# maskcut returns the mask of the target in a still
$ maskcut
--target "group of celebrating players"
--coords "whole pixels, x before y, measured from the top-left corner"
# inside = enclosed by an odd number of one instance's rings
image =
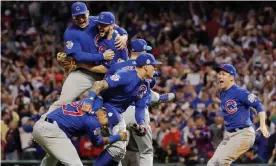
[[[157,74],[155,66],[162,63],[155,60],[154,56],[145,51],[153,49],[142,39],[132,40],[127,48],[128,39],[127,32],[115,24],[116,20],[112,12],[102,12],[97,16],[89,16],[89,11],[83,2],[74,2],[71,7],[72,17],[74,21],[66,30],[64,34],[65,46],[65,53],[58,53],[57,58],[61,65],[68,74],[62,88],[59,100],[53,103],[46,114],[41,117],[36,123],[33,130],[33,136],[35,141],[40,144],[47,154],[41,162],[41,166],[53,166],[60,162],[65,165],[79,166],[83,165],[73,144],[70,139],[73,136],[87,135],[94,146],[100,146],[105,145],[105,149],[93,164],[99,166],[111,166],[119,165],[127,152],[126,147],[130,141],[134,141],[138,149],[140,166],[153,166],[153,156],[152,137],[148,107],[153,103],[171,102],[175,97],[173,93],[159,94],[151,90],[155,83]],[[227,136],[218,147],[208,165],[229,165],[238,157],[253,145],[255,138],[255,134],[249,115],[249,107],[254,107],[259,114],[261,123],[260,130],[265,137],[269,136],[265,123],[265,116],[262,105],[256,96],[234,84],[236,69],[228,63],[217,68],[221,90],[221,108],[224,113]],[[75,101],[86,90],[90,90],[87,98]]]

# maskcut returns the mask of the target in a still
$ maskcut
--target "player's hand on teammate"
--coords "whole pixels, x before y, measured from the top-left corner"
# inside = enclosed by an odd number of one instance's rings
[[[103,54],[104,58],[104,60],[108,60],[109,61],[113,59],[115,55],[114,51],[113,51],[109,49],[110,50],[106,50]]]
[[[121,130],[117,133],[119,133],[121,137],[121,141],[126,141],[127,139],[127,132],[121,131]]]
[[[115,39],[115,47],[119,50],[120,50],[126,47],[127,43],[126,45],[127,42],[127,38],[128,39],[127,35],[122,35],[124,36],[118,35],[117,35]]]
[[[261,132],[265,138],[267,138],[271,135],[270,134],[268,131],[266,126],[260,126],[257,130],[257,131],[261,131]]]

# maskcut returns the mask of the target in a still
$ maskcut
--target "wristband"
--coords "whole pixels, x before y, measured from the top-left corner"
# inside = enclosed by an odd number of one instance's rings
[[[94,91],[90,91],[88,95],[91,100],[95,100],[95,99],[97,95]]]

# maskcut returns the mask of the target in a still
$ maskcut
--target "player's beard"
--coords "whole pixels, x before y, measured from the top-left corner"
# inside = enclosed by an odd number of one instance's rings
[[[111,30],[110,26],[109,28],[106,32],[105,30],[103,37],[102,35],[102,38],[106,39],[108,36]]]

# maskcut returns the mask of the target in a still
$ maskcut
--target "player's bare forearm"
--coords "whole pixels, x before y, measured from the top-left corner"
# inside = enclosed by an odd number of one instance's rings
[[[96,81],[92,87],[91,91],[95,92],[97,96],[98,95],[99,95],[102,90],[103,92],[103,90],[108,88],[109,86],[106,80],[102,80],[100,81]]]
[[[261,111],[263,112],[260,112],[258,113],[260,121],[260,126],[266,126],[265,122],[266,118],[265,112]]]
[[[90,68],[91,71],[97,73],[106,73],[108,69],[104,66],[102,65],[98,65],[100,66],[97,66]]]

